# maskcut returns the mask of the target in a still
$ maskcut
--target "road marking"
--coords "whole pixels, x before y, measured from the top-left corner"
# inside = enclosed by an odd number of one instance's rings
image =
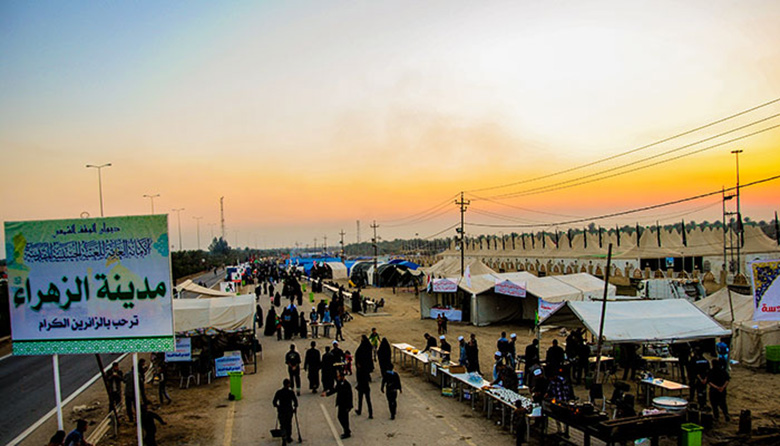
[[[476,446],[476,444],[467,436],[461,433],[458,428],[447,419],[447,416],[442,418],[435,418],[438,420],[444,421],[453,431],[457,435],[461,437],[469,446]],[[423,399],[421,395],[417,392],[409,387],[406,387],[406,391],[410,393],[425,405],[428,405],[429,403]]]
[[[55,407],[18,436],[9,442],[6,446],[14,446],[22,442],[28,436],[43,424],[50,418],[56,414],[56,407]],[[77,397],[99,379],[101,379],[101,374],[98,373],[70,395],[61,403],[63,408]],[[112,362],[120,362],[128,355],[125,353]],[[111,368],[111,363],[103,370],[107,372]]]
[[[323,404],[319,403],[323,413],[332,433],[335,440],[338,446],[343,446],[343,444],[333,422]]]
[[[223,443],[224,446],[230,446],[232,443],[232,434],[235,415],[235,399],[230,404],[229,409],[228,407],[228,412],[225,430],[225,435]]]
[[[12,354],[7,354],[7,355],[0,357],[0,361],[4,360],[12,356]]]

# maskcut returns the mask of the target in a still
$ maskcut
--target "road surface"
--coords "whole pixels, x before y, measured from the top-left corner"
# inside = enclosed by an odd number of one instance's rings
[[[51,356],[10,356],[0,361],[0,393],[4,402],[0,407],[0,444],[7,444],[30,426],[55,407],[53,368]],[[63,400],[79,388],[99,371],[95,355],[60,355],[59,362]],[[100,355],[105,366],[121,355]]]

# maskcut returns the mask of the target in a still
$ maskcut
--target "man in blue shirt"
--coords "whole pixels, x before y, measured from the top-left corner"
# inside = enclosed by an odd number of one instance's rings
[[[76,423],[76,428],[68,434],[64,442],[64,446],[92,446],[86,442],[84,436],[87,430],[87,423],[84,419],[79,419]]]

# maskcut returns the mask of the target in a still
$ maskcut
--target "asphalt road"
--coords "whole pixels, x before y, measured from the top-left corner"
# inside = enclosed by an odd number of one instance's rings
[[[0,444],[7,444],[48,412],[55,407],[53,368],[51,356],[10,356],[0,362],[0,394],[4,403],[0,405]],[[59,359],[60,375],[63,400],[84,384],[93,376],[99,372],[95,355],[61,355]],[[105,366],[120,355],[100,355]]]
[[[51,356],[10,356],[0,361],[0,397],[3,404],[0,404],[0,445],[6,445],[55,407],[53,368]],[[63,401],[99,372],[95,355],[61,355],[59,361],[62,396]],[[217,283],[224,275],[222,268],[215,276],[212,270],[192,280],[203,281],[210,287]],[[101,355],[104,367],[121,355],[112,353],[111,355]],[[195,297],[194,293],[183,293],[194,295],[182,297]]]
[[[209,271],[202,275],[192,279],[196,283],[201,281],[205,283],[207,288],[211,288],[219,282],[224,279],[225,273],[225,269],[218,269],[216,276],[213,271],[214,270]],[[181,298],[195,298],[199,294],[186,291],[181,293]]]

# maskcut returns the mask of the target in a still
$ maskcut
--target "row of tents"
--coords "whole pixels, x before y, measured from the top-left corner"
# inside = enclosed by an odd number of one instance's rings
[[[605,289],[605,281],[586,273],[541,277],[526,272],[496,273],[476,259],[467,261],[467,273],[460,278],[460,261],[446,258],[427,270],[426,282],[431,285],[437,280],[449,280],[455,283],[445,292],[435,292],[432,285],[420,298],[421,315],[426,316],[444,303],[457,307],[462,312],[463,320],[478,326],[499,323],[537,321],[541,327],[585,328],[596,336],[601,322],[602,299]],[[753,322],[753,297],[723,289],[695,303],[685,299],[643,300],[617,296],[615,285],[606,286],[608,300],[604,328],[605,341],[613,343],[666,341],[671,342],[683,342],[709,338],[732,336],[732,357],[747,366],[758,367],[765,365],[765,346],[780,344],[780,322]],[[522,286],[525,290],[525,297],[508,295],[496,290],[506,282]]]
[[[349,279],[355,286],[410,287],[422,284],[422,274],[418,264],[401,259],[392,259],[387,261],[379,262],[375,265],[373,260],[360,259],[343,261],[337,258],[324,257],[316,258],[301,257],[288,259],[286,265],[300,268],[308,276],[324,279]]]

